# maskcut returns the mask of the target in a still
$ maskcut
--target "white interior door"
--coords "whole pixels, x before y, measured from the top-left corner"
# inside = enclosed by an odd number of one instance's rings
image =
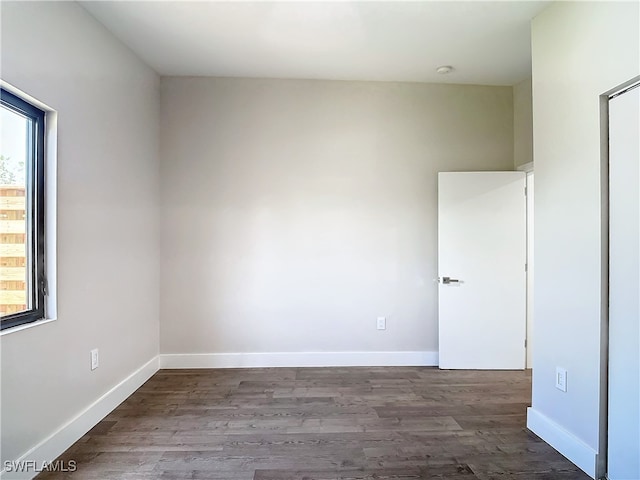
[[[438,256],[439,286],[439,365],[445,369],[521,369],[525,368],[526,308],[526,221],[525,172],[444,172],[438,176]]]
[[[640,87],[611,99],[609,103],[609,377],[608,440],[608,478],[612,480],[640,479],[640,307],[639,303],[640,281],[640,167]]]

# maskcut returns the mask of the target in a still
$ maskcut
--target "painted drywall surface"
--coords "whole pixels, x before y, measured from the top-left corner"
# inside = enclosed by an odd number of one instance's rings
[[[161,353],[269,352],[437,351],[436,172],[450,170],[511,170],[513,165],[512,88],[386,83],[191,78],[163,78],[161,85],[161,146],[162,208]],[[387,316],[387,330],[376,331],[376,316]]]
[[[0,337],[2,361],[2,460],[14,460],[45,438],[158,353],[159,318],[158,149],[159,78],[79,6],[69,2],[19,3],[1,2],[2,79],[58,111],[57,305],[58,321]],[[100,368],[90,372],[90,349],[99,348]]]
[[[601,381],[605,359],[601,349],[606,339],[601,332],[605,265],[606,243],[602,241],[600,111],[599,96],[640,73],[639,19],[638,3],[588,2],[558,2],[542,12],[532,23],[534,151],[536,184],[535,199],[535,315],[533,371],[533,408],[597,452],[602,453],[605,386]],[[563,393],[554,387],[556,365],[568,370],[567,392]]]
[[[532,79],[529,78],[513,86],[514,118],[514,167],[518,167],[533,161],[533,136],[532,113]]]

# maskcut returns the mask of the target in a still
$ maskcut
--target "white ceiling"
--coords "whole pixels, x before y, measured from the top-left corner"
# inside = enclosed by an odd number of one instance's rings
[[[82,5],[160,75],[401,81],[503,85],[512,85],[530,76],[530,20],[551,2],[544,1],[348,2],[269,2],[159,1],[83,1]],[[434,70],[441,65],[454,65],[455,71],[448,75],[439,75]]]

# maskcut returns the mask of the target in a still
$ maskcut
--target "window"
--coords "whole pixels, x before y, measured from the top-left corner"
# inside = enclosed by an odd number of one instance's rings
[[[0,88],[0,302],[0,318],[2,330],[45,318],[45,300],[47,285],[45,274],[45,197],[44,156],[45,112],[6,90]]]

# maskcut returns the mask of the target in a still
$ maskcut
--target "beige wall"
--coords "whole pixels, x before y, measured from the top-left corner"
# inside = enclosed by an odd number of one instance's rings
[[[533,130],[532,107],[532,80],[529,78],[513,86],[514,122],[514,167],[516,168],[533,161]]]
[[[1,336],[2,376],[1,380],[2,460],[14,460],[62,426],[158,353],[158,251],[158,139],[159,79],[76,3],[20,3],[2,2],[1,51],[3,79],[58,111],[57,313],[58,321]],[[100,368],[90,371],[90,349],[100,348]]]
[[[533,388],[533,410],[529,417],[540,419],[538,433],[559,447],[562,452],[593,475],[603,473],[606,402],[606,357],[603,349],[606,344],[606,278],[607,238],[603,215],[601,187],[606,180],[602,174],[600,96],[640,74],[639,3],[591,2],[559,2],[552,5],[535,18],[532,25],[534,150],[535,154],[535,253],[536,259]],[[568,370],[567,393],[554,388],[556,365]]]
[[[386,83],[190,78],[163,78],[161,88],[162,264],[161,297],[161,353],[268,352],[437,351],[436,224],[436,172],[451,170],[511,170],[513,166],[513,113],[512,88]],[[376,331],[376,316],[387,316],[387,331]]]

